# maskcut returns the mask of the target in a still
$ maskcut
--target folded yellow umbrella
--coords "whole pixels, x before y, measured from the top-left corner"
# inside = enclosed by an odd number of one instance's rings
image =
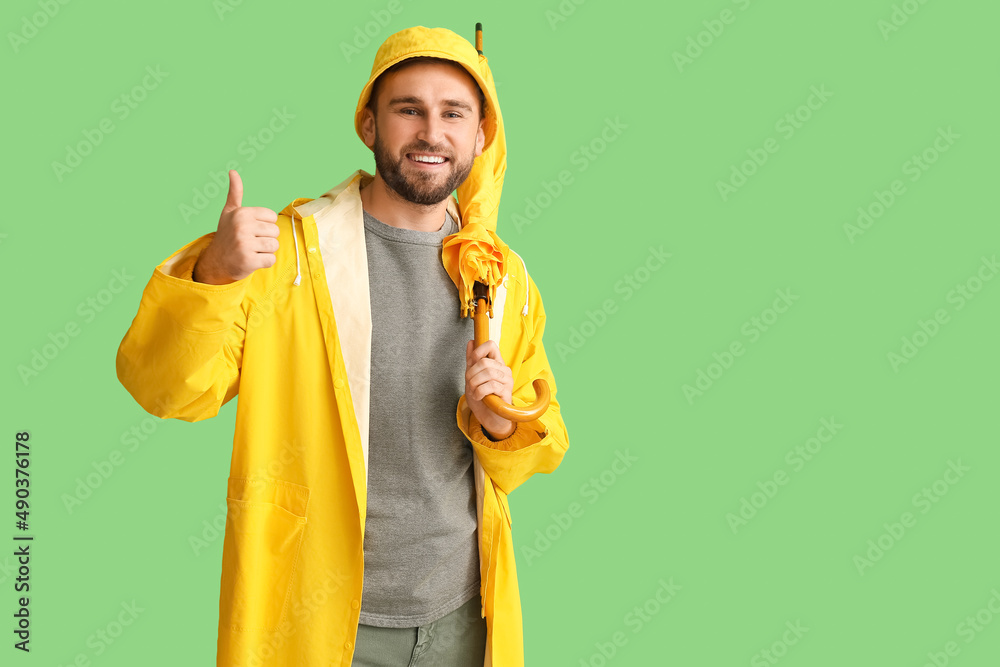
[[[482,51],[482,25],[477,23],[476,30],[477,65],[481,73],[481,87],[492,111],[487,116],[495,120],[494,136],[474,162],[468,178],[457,188],[459,208],[463,223],[461,231],[445,238],[443,243],[442,260],[446,269],[458,288],[462,304],[462,316],[468,316],[470,308],[474,309],[472,288],[476,280],[487,285],[489,310],[491,318],[496,286],[506,272],[508,249],[496,234],[500,198],[506,169],[506,147],[504,129],[493,77],[486,58]]]
[[[506,147],[503,123],[492,73],[482,49],[482,25],[476,24],[476,47],[484,94],[492,107],[496,125],[494,137],[475,160],[470,174],[458,189],[459,208],[463,223],[460,231],[445,238],[443,242],[442,255],[443,264],[459,290],[463,318],[472,311],[475,319],[473,344],[477,347],[489,339],[487,313],[491,318],[496,286],[506,273],[508,247],[496,234],[500,199],[506,167]],[[484,397],[483,402],[491,411],[511,421],[533,421],[546,411],[549,403],[549,390],[545,380],[537,379],[532,383],[537,397],[531,406],[516,408],[493,394]]]

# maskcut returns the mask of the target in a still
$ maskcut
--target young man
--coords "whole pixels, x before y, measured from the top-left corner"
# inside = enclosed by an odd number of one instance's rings
[[[484,194],[498,198],[503,175],[478,158],[487,150],[504,151],[501,117],[485,56],[452,31],[417,26],[392,35],[380,48],[354,120],[357,133],[375,155],[376,175],[359,170],[318,199],[297,199],[280,211],[242,205],[243,183],[235,170],[217,231],[190,242],[157,266],[117,354],[117,376],[140,405],[156,416],[194,421],[210,418],[239,392],[227,501],[217,665],[523,665],[521,616],[507,495],[535,473],[555,470],[569,445],[542,339],[545,317],[540,295],[521,260],[510,261],[494,298],[490,340],[474,349],[472,319],[461,317],[455,284],[442,264],[442,241],[473,219],[469,203]],[[517,406],[531,403],[535,378],[546,379],[552,396],[548,410],[535,421],[513,423],[487,410],[481,399],[492,393]],[[451,193],[458,187],[463,212]]]

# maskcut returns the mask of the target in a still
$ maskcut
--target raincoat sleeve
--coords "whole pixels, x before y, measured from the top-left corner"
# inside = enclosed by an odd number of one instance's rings
[[[537,377],[547,381],[550,391],[550,405],[538,420],[517,423],[515,431],[504,440],[493,441],[486,437],[475,414],[469,411],[469,424],[462,430],[471,443],[486,473],[505,494],[509,494],[535,473],[549,473],[557,468],[569,446],[568,437],[556,396],[556,385],[542,342],[545,320],[544,306],[537,288],[529,276],[528,281],[530,311],[531,335],[525,354],[514,378],[514,389],[512,393],[512,404],[516,406],[530,405],[535,399],[532,383]],[[459,425],[464,427],[460,416]],[[507,360],[508,366],[514,366]]]
[[[203,284],[192,280],[192,271],[198,258],[214,237],[213,232],[192,241],[158,265],[143,292],[137,313],[119,346],[116,359],[117,376],[124,387],[147,412],[162,418],[175,418],[191,422],[207,419],[217,414],[221,406],[237,395],[247,319],[244,298],[251,276],[226,285]]]

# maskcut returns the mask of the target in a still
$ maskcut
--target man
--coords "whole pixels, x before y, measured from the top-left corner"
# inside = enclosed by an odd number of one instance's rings
[[[370,80],[361,93],[354,127],[375,156],[376,175],[359,170],[318,199],[297,199],[280,211],[242,205],[243,183],[235,170],[217,231],[190,242],[157,266],[117,354],[117,376],[141,406],[155,415],[193,421],[210,418],[239,392],[227,501],[217,665],[523,665],[521,616],[507,495],[536,472],[552,472],[569,445],[542,339],[545,317],[540,295],[521,261],[509,262],[493,303],[490,341],[473,348],[471,319],[461,317],[454,283],[442,263],[442,242],[471,223],[482,195],[498,199],[501,178],[483,158],[504,152],[501,115],[485,57],[452,31],[417,26],[390,36],[378,51]],[[518,406],[531,403],[534,378],[547,380],[552,396],[548,410],[535,421],[512,423],[488,410],[481,400],[490,393]]]

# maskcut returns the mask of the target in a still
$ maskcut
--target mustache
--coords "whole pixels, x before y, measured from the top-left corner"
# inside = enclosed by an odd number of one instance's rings
[[[409,147],[403,150],[402,152],[404,156],[410,153],[426,153],[444,156],[450,159],[452,156],[446,151],[429,146],[420,146],[416,147]]]

